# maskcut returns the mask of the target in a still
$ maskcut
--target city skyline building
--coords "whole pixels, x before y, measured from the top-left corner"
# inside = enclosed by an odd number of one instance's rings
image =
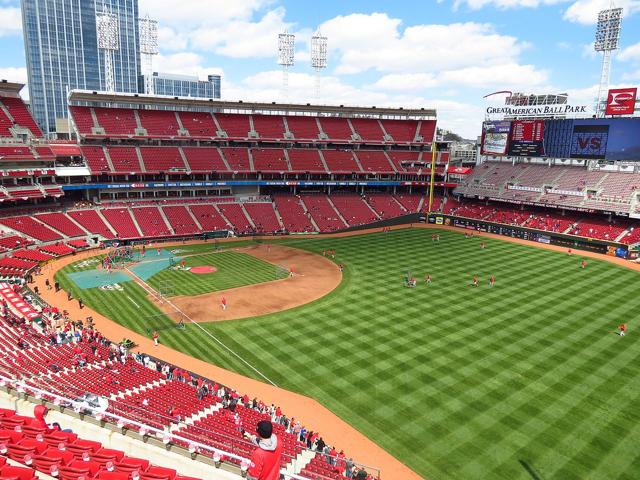
[[[138,27],[138,0],[22,0],[21,5],[29,91],[32,114],[45,134],[55,133],[57,123],[67,121],[67,92],[72,89],[96,90],[101,91],[106,90],[104,51],[98,51],[96,16],[106,9],[117,18],[119,50],[113,52],[113,87],[116,92],[133,93],[138,92],[138,83],[141,72]]]

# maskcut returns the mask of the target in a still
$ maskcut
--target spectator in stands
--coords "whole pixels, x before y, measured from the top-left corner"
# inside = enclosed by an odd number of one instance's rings
[[[281,460],[283,447],[282,443],[278,441],[278,437],[273,432],[273,426],[271,422],[267,420],[263,420],[258,423],[256,432],[259,436],[251,435],[245,432],[245,436],[258,447],[253,453],[251,459],[251,463],[247,473],[249,478],[255,480],[278,480],[280,477]]]

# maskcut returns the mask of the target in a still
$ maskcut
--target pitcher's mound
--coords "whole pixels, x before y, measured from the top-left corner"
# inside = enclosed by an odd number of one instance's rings
[[[190,268],[190,272],[196,274],[207,274],[216,272],[217,270],[215,267],[211,266],[198,266]]]

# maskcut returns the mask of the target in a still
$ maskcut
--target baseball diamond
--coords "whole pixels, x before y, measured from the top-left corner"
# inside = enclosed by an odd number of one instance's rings
[[[212,334],[277,385],[312,396],[427,479],[531,479],[531,470],[542,478],[613,478],[633,478],[639,454],[632,449],[640,438],[639,397],[625,393],[640,379],[633,366],[639,359],[637,340],[610,334],[625,315],[639,309],[638,273],[603,261],[589,260],[588,269],[579,269],[581,257],[450,231],[439,231],[441,240],[432,242],[432,229],[406,229],[365,235],[270,242],[275,249],[282,245],[322,257],[323,251],[336,250],[331,262],[345,265],[341,284],[333,291],[313,302],[287,311],[236,321],[199,323],[201,328],[163,331],[163,343],[192,356],[255,378],[261,378],[249,367],[211,340]],[[108,313],[128,329],[147,335],[136,306],[127,300],[126,291],[145,312],[157,308],[140,287],[127,282],[124,293],[97,290],[85,299],[87,304]],[[202,288],[196,277],[180,282],[182,296],[191,290],[196,299]],[[404,284],[408,267],[417,281],[416,288],[407,289]],[[73,263],[59,273],[61,284],[70,285],[65,273],[72,270]],[[261,277],[258,271],[246,273],[248,279]],[[479,278],[478,288],[469,287],[474,276]]]

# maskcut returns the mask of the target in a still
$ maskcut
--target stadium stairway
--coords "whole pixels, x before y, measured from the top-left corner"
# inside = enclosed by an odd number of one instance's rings
[[[333,208],[333,209],[337,215],[345,225],[348,228],[349,224],[345,218],[343,216],[330,197],[331,196],[326,196],[328,204]]]
[[[160,215],[168,227],[169,230],[172,235],[175,235],[175,230],[173,226],[167,217],[166,213],[163,208],[158,208]]]

